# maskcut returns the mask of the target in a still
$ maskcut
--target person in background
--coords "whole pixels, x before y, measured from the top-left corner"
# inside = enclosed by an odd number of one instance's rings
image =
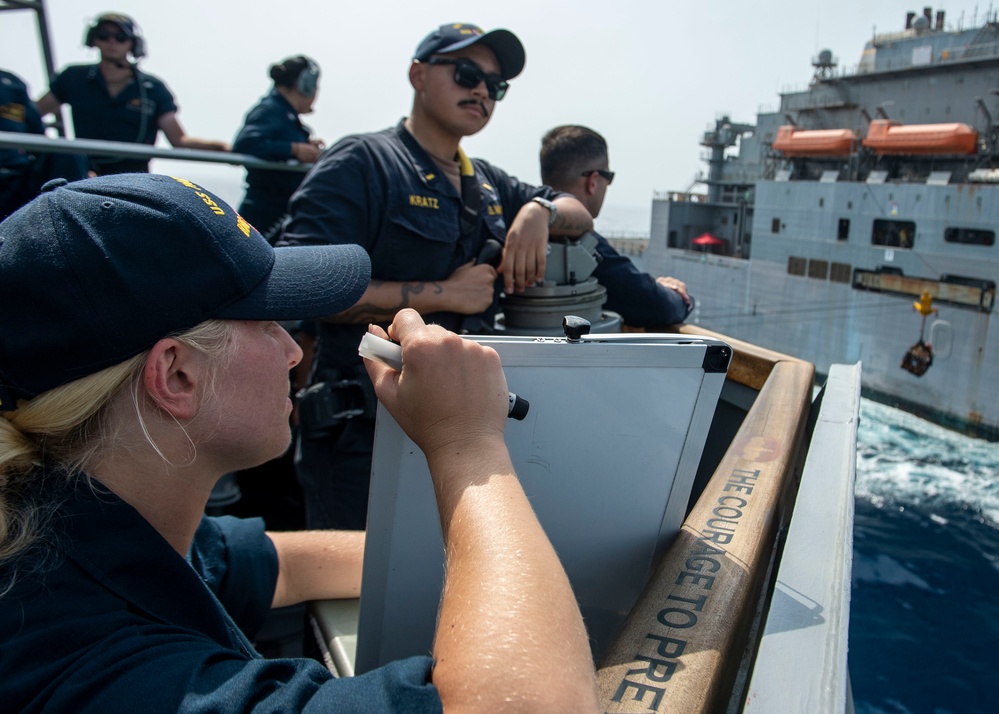
[[[320,69],[315,60],[300,54],[270,65],[269,74],[274,86],[247,114],[233,144],[233,151],[272,161],[296,160],[304,164],[314,163],[324,146],[323,140],[311,137],[311,130],[301,122],[300,115],[310,113],[318,96]],[[305,521],[301,489],[296,477],[291,450],[286,454],[256,468],[242,471],[237,476],[241,503],[229,509],[232,513],[262,515],[270,527],[300,526]],[[304,177],[304,172],[248,168],[246,174],[247,188],[238,212],[260,231],[269,242],[273,242],[287,213],[288,201]],[[293,394],[304,388],[314,342],[315,326],[311,320],[285,326],[309,357],[309,362],[295,366],[292,377]],[[293,428],[297,425],[297,416],[292,414]]]
[[[315,163],[324,147],[323,140],[312,137],[310,129],[301,122],[300,115],[310,113],[318,96],[320,68],[313,60],[300,54],[270,66],[269,74],[275,85],[247,114],[233,144],[233,152],[249,154],[270,161],[285,161],[293,159],[305,164]],[[296,171],[252,169],[247,170],[247,190],[239,208],[240,214],[269,238],[278,231],[280,221],[286,213],[288,201],[305,175]]]
[[[178,108],[171,93],[162,80],[139,69],[137,61],[146,55],[145,42],[131,17],[118,13],[108,13],[98,17],[85,33],[84,44],[99,49],[100,61],[93,65],[72,65],[60,72],[50,84],[50,91],[37,101],[41,116],[56,112],[63,103],[71,105],[75,138],[108,140],[153,145],[161,130],[173,147],[219,151],[230,151],[226,142],[195,138],[186,134],[177,117]],[[96,175],[132,172],[148,172],[148,159],[108,156],[92,156],[89,170]]]
[[[336,679],[314,659],[262,659],[248,640],[271,607],[315,599],[358,596],[365,538],[360,532],[266,533],[260,520],[204,517],[206,499],[219,475],[269,459],[289,445],[288,373],[303,353],[276,321],[341,312],[359,299],[368,284],[369,258],[357,245],[277,249],[212,192],[184,179],[155,175],[124,175],[48,183],[41,195],[0,225],[0,495],[0,700],[10,712],[275,712],[597,711],[595,677],[586,632],[567,577],[520,487],[503,439],[508,402],[506,381],[496,351],[425,323],[415,311],[403,310],[379,336],[399,340],[408,357],[402,372],[368,362],[378,396],[426,455],[438,502],[448,567],[432,655],[403,659],[354,678]]]
[[[34,186],[33,175],[34,156],[22,149],[10,148],[0,148],[0,221],[32,198],[40,186]],[[44,128],[36,106],[29,96],[26,84],[15,74],[0,69],[0,131],[43,135]]]
[[[324,152],[292,198],[282,240],[297,245],[358,243],[371,255],[373,280],[357,305],[320,322],[317,357],[310,384],[299,403],[300,431],[295,464],[304,491],[308,527],[365,528],[376,403],[356,350],[368,322],[388,324],[401,308],[413,307],[429,322],[472,333],[491,329],[497,308],[500,284],[509,293],[523,290],[544,275],[548,235],[578,236],[592,228],[592,219],[576,198],[521,182],[482,159],[469,159],[460,148],[461,139],[483,130],[526,62],[523,45],[513,33],[501,29],[488,32],[468,23],[443,24],[420,42],[408,71],[414,95],[411,114],[394,127],[380,132],[346,137]],[[478,258],[487,245],[503,244],[499,269]]]
[[[659,327],[683,322],[695,305],[683,282],[673,277],[653,277],[638,270],[629,258],[621,255],[600,234],[596,234],[600,261],[593,275],[607,290],[607,301],[603,308],[621,314],[624,323],[636,327]],[[571,194],[580,200],[594,219],[599,215],[606,193],[615,175],[609,168],[609,155],[605,139],[591,128],[575,125],[563,125],[552,129],[544,135],[540,152],[541,181],[556,190]]]

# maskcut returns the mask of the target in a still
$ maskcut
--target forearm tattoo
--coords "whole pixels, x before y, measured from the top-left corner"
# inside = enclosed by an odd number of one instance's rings
[[[582,234],[589,230],[592,230],[592,221],[584,222],[580,220],[574,220],[569,216],[559,213],[554,224],[550,227],[550,232],[559,234],[560,235],[577,236]]]
[[[389,307],[377,304],[373,301],[362,301],[344,311],[325,319],[330,322],[341,323],[382,322],[391,320],[400,310],[411,306],[413,296],[425,293],[429,295],[441,295],[444,289],[442,283],[435,281],[424,281],[422,282],[405,282],[399,283],[400,288],[399,301],[396,305]],[[369,290],[382,288],[388,281],[371,280],[369,284]],[[378,297],[384,297],[383,293],[377,292]]]

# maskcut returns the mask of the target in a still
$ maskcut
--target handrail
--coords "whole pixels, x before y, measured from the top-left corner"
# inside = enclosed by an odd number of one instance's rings
[[[799,488],[794,503],[794,511],[782,547],[780,565],[774,581],[773,592],[745,696],[744,714],[797,711],[812,714],[840,714],[853,711],[849,686],[848,655],[851,580],[853,555],[854,491],[857,428],[859,419],[861,364],[832,364],[822,391]]]
[[[156,158],[232,165],[280,171],[307,172],[312,165],[295,162],[278,162],[262,160],[252,155],[228,152],[175,148],[159,148],[150,145],[101,140],[51,138],[42,135],[0,131],[0,148],[24,149],[29,152],[82,154],[89,155],[110,155],[132,158]]]
[[[814,365],[740,343],[734,350],[737,356],[746,347],[745,374],[728,376],[753,382],[766,370],[763,387],[720,463],[615,640],[598,665],[598,682],[603,712],[725,712],[736,686],[739,670],[776,553],[778,531],[787,518],[780,505],[796,489],[814,379]],[[708,332],[685,325],[679,331],[688,335]]]

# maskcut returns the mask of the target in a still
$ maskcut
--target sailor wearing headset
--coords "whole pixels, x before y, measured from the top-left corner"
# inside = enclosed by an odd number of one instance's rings
[[[233,145],[234,152],[248,154],[270,161],[296,160],[304,164],[311,164],[317,160],[324,145],[323,140],[312,137],[311,129],[300,121],[300,115],[311,113],[318,95],[320,71],[317,63],[309,57],[300,55],[287,58],[270,66],[269,75],[274,83],[272,88],[247,114]],[[246,194],[239,208],[240,214],[267,237],[286,213],[288,201],[303,179],[305,173],[259,169],[248,169]]]
[[[154,145],[158,131],[162,131],[173,147],[222,151],[229,151],[229,145],[224,142],[194,138],[187,135],[177,118],[177,106],[171,93],[162,80],[139,70],[136,61],[145,56],[145,44],[132,18],[119,13],[108,13],[98,17],[87,30],[84,39],[85,46],[98,48],[102,57],[96,65],[72,65],[60,72],[50,84],[50,91],[38,100],[38,109],[43,116],[57,111],[63,102],[71,106],[75,136],[79,138],[107,140]],[[91,157],[91,171],[98,175],[148,171],[148,160],[109,156]]]

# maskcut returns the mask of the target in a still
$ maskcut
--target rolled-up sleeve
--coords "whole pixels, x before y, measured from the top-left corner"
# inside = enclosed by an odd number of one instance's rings
[[[263,520],[259,518],[245,519],[224,516],[219,518],[203,517],[193,542],[189,561],[243,632],[251,639],[262,625],[269,612],[276,587],[278,572],[278,557],[272,542],[266,534]]]

